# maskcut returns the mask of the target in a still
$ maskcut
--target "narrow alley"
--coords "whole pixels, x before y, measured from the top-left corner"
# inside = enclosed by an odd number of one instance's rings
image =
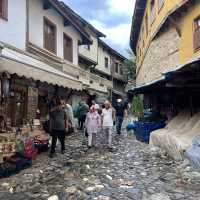
[[[31,199],[44,200],[48,199],[53,200],[67,200],[65,199],[74,200],[120,200],[118,199],[127,200],[131,199],[138,200],[199,200],[200,196],[199,190],[200,188],[200,173],[193,171],[185,162],[184,164],[176,163],[157,149],[152,148],[148,145],[135,140],[134,135],[129,133],[128,135],[119,136],[115,136],[114,141],[114,148],[112,153],[100,147],[95,149],[88,150],[85,141],[81,134],[73,135],[67,138],[65,155],[61,155],[59,151],[53,159],[48,158],[48,154],[44,154],[40,155],[31,168],[27,169],[16,175],[8,178],[0,180],[0,200],[27,200]]]

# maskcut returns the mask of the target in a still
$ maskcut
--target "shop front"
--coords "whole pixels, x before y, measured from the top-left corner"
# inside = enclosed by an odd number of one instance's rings
[[[37,152],[32,147],[44,145],[47,150],[49,136],[45,132],[42,126],[42,122],[46,120],[49,114],[52,100],[56,96],[66,100],[71,100],[72,94],[82,90],[82,83],[74,78],[52,67],[41,61],[23,54],[17,55],[14,52],[10,53],[11,50],[5,51],[4,50],[0,56],[0,166],[6,158],[11,157],[21,150],[23,149],[23,155],[27,155],[30,159],[34,158]],[[5,166],[9,166],[7,162]],[[0,178],[1,176],[1,169],[0,171]]]

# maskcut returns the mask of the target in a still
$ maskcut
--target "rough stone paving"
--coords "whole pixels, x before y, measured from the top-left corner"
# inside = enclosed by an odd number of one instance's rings
[[[146,144],[136,141],[133,135],[129,134],[125,136],[115,136],[114,141],[114,148],[113,152],[100,148],[87,150],[86,144],[81,134],[67,137],[66,151],[65,155],[58,154],[52,159],[48,158],[48,154],[44,154],[40,155],[31,168],[27,169],[16,175],[8,178],[0,180],[0,200],[27,200],[32,199],[43,200],[96,200],[127,200],[131,199],[136,200],[200,200],[200,174],[186,164],[176,163],[157,149],[150,147]]]

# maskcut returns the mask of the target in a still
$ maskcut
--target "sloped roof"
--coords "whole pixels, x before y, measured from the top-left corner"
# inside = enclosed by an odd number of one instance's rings
[[[131,48],[134,52],[135,54],[136,52],[136,47],[140,31],[142,23],[142,21],[144,14],[146,8],[147,0],[136,0],[134,13],[133,16],[132,21],[132,25],[130,39],[130,44]]]
[[[66,12],[76,19],[79,24],[84,27],[87,27],[99,37],[106,37],[105,34],[104,34],[98,30],[92,25],[87,21],[84,19],[74,11],[68,6],[63,2],[60,2],[63,7],[66,11]]]
[[[104,40],[99,39],[98,41],[101,46],[102,46],[109,51],[112,55],[116,56],[122,60],[127,60],[127,58],[122,55],[118,52],[103,41]]]
[[[77,23],[77,19],[76,21],[70,14],[68,14],[63,6],[63,5],[60,1],[56,0],[43,0],[46,1],[51,4],[52,7],[68,22],[80,33],[82,40],[82,44],[92,44],[92,39],[91,39],[89,34],[86,32],[84,28]]]

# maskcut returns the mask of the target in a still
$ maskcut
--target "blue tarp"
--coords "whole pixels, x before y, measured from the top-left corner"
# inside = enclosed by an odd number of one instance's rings
[[[133,129],[137,139],[140,141],[149,143],[150,135],[151,132],[165,127],[165,123],[164,121],[152,122],[146,122],[139,121],[135,122],[133,124],[129,124],[127,127],[128,131],[129,130]]]

